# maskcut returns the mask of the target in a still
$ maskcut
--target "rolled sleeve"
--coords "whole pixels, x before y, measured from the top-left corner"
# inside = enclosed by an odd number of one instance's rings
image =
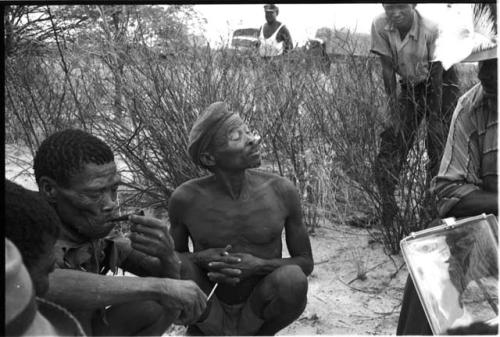
[[[386,56],[392,58],[392,54],[390,46],[388,37],[384,30],[385,25],[383,18],[379,17],[373,21],[371,28],[371,47],[370,52],[374,53],[380,56]]]
[[[471,111],[474,105],[474,100],[468,99],[478,91],[476,87],[459,100],[452,119],[445,148],[438,175],[433,179],[431,189],[437,199],[437,207],[439,215],[442,217],[450,216],[449,212],[467,195],[480,188],[482,182],[479,176],[480,168],[480,153],[477,142],[477,137],[473,137],[476,126],[471,116]]]
[[[437,210],[441,218],[447,217],[449,213],[465,196],[474,191],[479,189],[479,187],[473,184],[468,184],[464,182],[460,182],[437,176],[435,179],[434,184],[435,194],[437,198]]]

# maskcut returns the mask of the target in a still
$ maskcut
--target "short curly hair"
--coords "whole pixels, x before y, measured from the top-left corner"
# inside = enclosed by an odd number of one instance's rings
[[[84,131],[76,129],[67,129],[53,134],[44,140],[37,151],[34,160],[34,171],[36,181],[38,185],[41,177],[45,176],[53,179],[59,184],[64,187],[68,187],[70,178],[82,170],[84,165],[90,163],[101,165],[114,161],[114,156],[110,147],[100,139]]]
[[[29,270],[39,262],[40,256],[46,253],[46,240],[53,238],[54,242],[58,238],[61,224],[60,219],[55,210],[38,192],[29,190],[11,181],[5,179],[5,187],[4,191],[5,205],[5,221],[4,219],[5,236],[13,242],[18,248],[21,253],[24,263]]]

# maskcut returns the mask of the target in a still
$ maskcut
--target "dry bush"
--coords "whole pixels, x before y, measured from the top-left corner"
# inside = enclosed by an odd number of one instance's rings
[[[121,68],[118,82],[116,69],[105,63],[99,51],[106,50],[106,41],[96,41],[92,50],[70,46],[58,55],[6,59],[6,107],[7,139],[22,140],[34,150],[47,134],[70,126],[83,128],[105,140],[126,165],[126,188],[122,191],[121,204],[136,207],[165,207],[172,191],[183,182],[207,173],[192,163],[187,153],[188,133],[196,116],[214,101],[223,100],[235,111],[239,112],[263,136],[263,168],[289,178],[295,183],[302,199],[304,220],[311,233],[327,218],[336,223],[347,223],[354,214],[376,219],[381,212],[381,204],[372,173],[381,130],[380,117],[385,100],[378,59],[371,57],[357,57],[352,52],[335,59],[329,73],[306,62],[308,56],[305,51],[296,51],[274,62],[262,62],[254,53],[241,54],[229,49],[216,50],[179,43],[177,55],[163,54],[139,43],[119,53]],[[406,164],[402,169],[397,196],[400,209],[394,228],[376,226],[389,252],[398,252],[400,239],[411,231],[425,227],[425,222],[419,215],[425,190],[425,169],[426,156],[423,144],[426,130],[421,130]],[[348,51],[349,41],[344,41]]]

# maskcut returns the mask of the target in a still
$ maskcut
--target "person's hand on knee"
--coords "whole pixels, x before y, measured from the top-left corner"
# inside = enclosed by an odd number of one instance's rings
[[[196,283],[190,280],[163,279],[160,288],[160,305],[161,303],[168,312],[179,311],[179,315],[175,322],[175,323],[184,325],[196,322],[206,309],[207,296],[198,286]]]

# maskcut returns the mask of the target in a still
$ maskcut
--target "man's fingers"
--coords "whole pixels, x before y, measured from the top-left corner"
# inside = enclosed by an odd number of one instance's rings
[[[156,255],[159,255],[158,251],[150,246],[151,245],[143,244],[132,243],[132,248],[138,251],[150,256],[157,257]]]
[[[209,272],[207,275],[210,280],[210,281],[215,282],[227,283],[232,284],[236,284],[241,280],[237,277],[230,277],[225,274],[218,272]]]
[[[214,266],[210,266],[211,271],[221,273],[228,276],[233,276],[238,277],[242,272],[240,269],[232,267],[231,265],[222,264],[220,265]]]
[[[164,234],[160,232],[156,231],[152,232],[153,233],[142,234],[135,231],[131,231],[129,238],[132,242],[145,243],[157,244],[159,243],[166,246],[172,246],[173,248],[173,242],[170,237],[169,234]]]
[[[129,237],[130,240],[132,245],[136,244],[158,246],[159,244],[158,240],[148,237],[139,235],[135,233],[131,233]]]
[[[224,265],[225,264],[235,264],[241,262],[241,258],[235,256],[227,255],[228,256],[224,256],[218,257],[213,259],[213,261],[209,262],[208,266],[212,268],[212,264],[215,267],[219,267]]]

